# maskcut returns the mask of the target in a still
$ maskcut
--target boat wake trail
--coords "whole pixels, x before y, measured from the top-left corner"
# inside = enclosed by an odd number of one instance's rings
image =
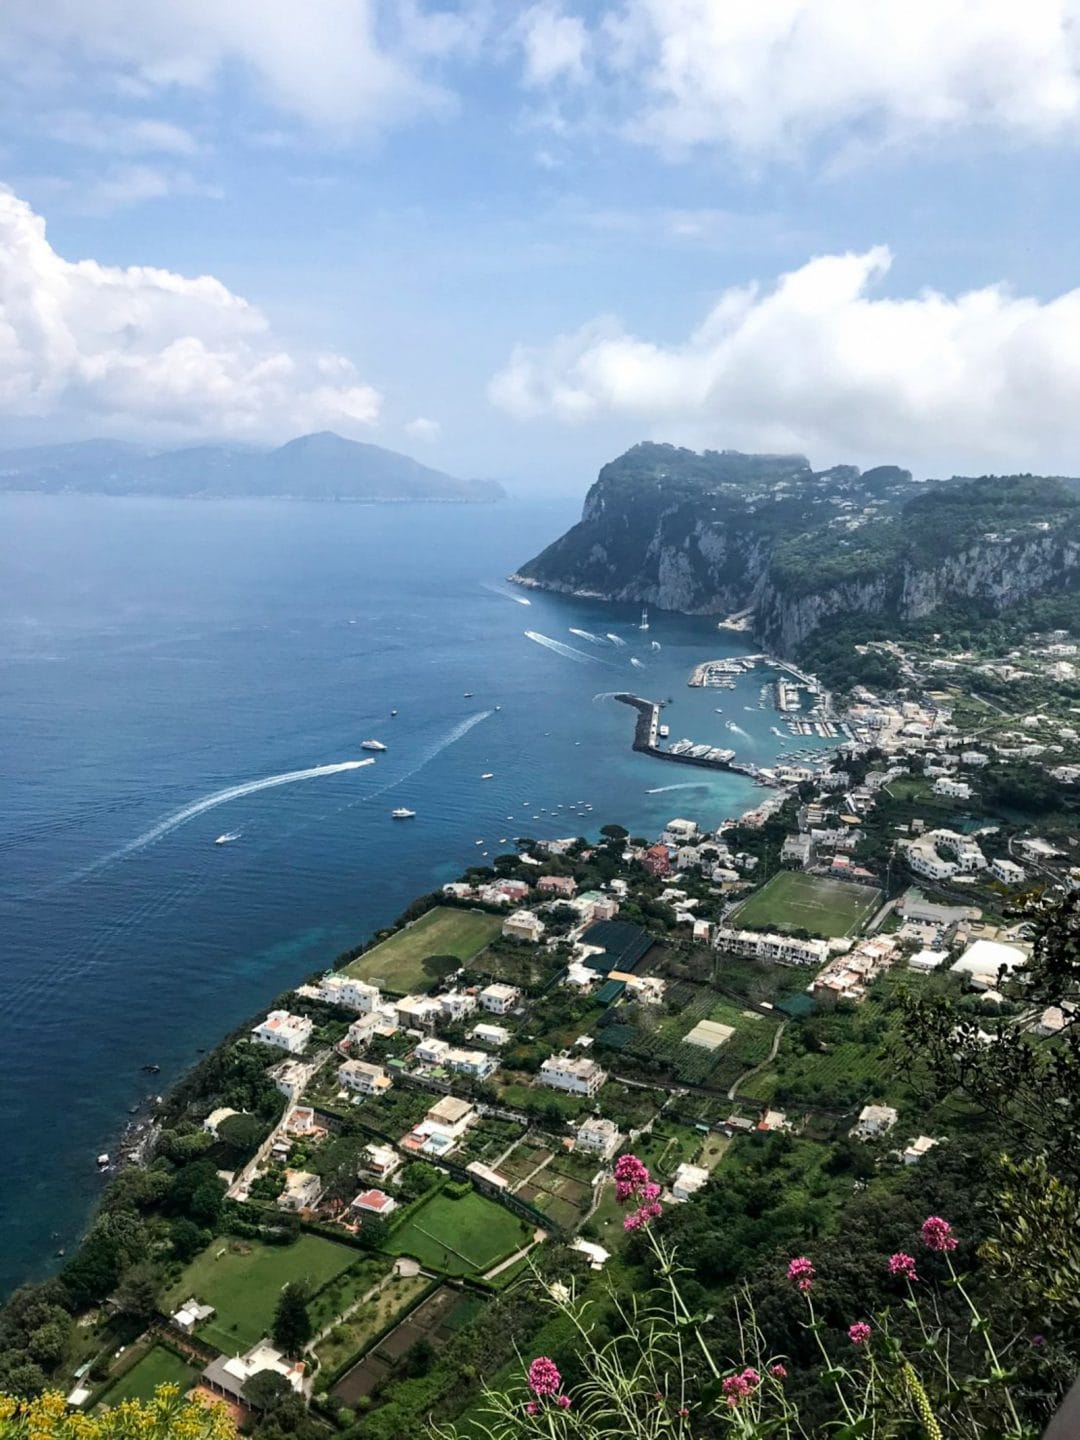
[[[642,669],[646,668],[643,662],[639,659],[635,657],[632,657],[630,662],[632,666]]]
[[[387,793],[415,775],[444,751],[461,739],[478,724],[494,715],[494,709],[487,709],[473,714],[453,727],[450,731],[421,751],[411,767],[382,785],[351,802],[346,808],[365,803]]]
[[[596,656],[590,655],[535,631],[527,630],[523,634],[532,641],[578,663],[592,663],[600,659]]]
[[[481,587],[491,593],[524,606],[531,606],[531,601],[526,597],[509,592],[489,582],[481,582]]]
[[[647,789],[645,793],[650,794],[665,793],[673,791],[688,790],[703,790],[709,788],[702,782],[684,782],[664,786]]]
[[[604,638],[579,628],[569,627],[569,633],[595,644],[602,645],[605,643]]]
[[[625,647],[626,642],[618,636],[607,631],[605,638],[618,647]]]
[[[60,883],[61,885],[85,878],[111,864],[137,852],[154,843],[188,821],[231,801],[272,788],[351,771],[374,764],[373,759],[361,759],[313,767],[249,781],[223,789],[190,804],[166,817],[153,827],[124,846],[94,862]]]
[[[735,722],[729,721],[726,727],[731,731],[738,734],[753,744],[753,737]]]

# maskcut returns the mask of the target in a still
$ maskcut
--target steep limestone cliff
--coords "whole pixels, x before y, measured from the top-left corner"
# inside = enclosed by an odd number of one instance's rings
[[[1026,476],[914,484],[909,473],[891,465],[862,473],[849,465],[815,473],[802,456],[745,456],[730,452],[696,453],[660,445],[640,445],[604,468],[587,496],[580,522],[512,577],[524,585],[693,613],[722,615],[751,611],[757,636],[784,653],[793,654],[814,631],[835,617],[855,615],[917,619],[955,601],[972,602],[995,613],[1029,597],[1080,584],[1080,509],[1075,482]]]

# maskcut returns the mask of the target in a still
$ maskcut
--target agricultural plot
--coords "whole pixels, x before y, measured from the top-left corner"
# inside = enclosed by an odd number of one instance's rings
[[[108,1389],[103,1398],[107,1405],[114,1406],[128,1400],[150,1400],[159,1385],[172,1384],[178,1385],[182,1394],[196,1382],[199,1372],[196,1368],[162,1345],[154,1345],[123,1375]]]
[[[438,1349],[476,1315],[484,1302],[480,1297],[443,1285],[407,1313],[397,1326],[389,1331],[367,1355],[348,1371],[334,1388],[333,1393],[343,1404],[354,1406],[390,1374],[415,1345],[424,1339]]]
[[[553,1160],[534,1175],[530,1181],[516,1190],[517,1196],[536,1207],[556,1225],[565,1229],[573,1229],[581,1222],[591,1203],[592,1189],[590,1184],[561,1168],[561,1160]]]
[[[880,892],[872,887],[809,875],[799,871],[783,870],[774,875],[763,887],[752,894],[735,913],[732,923],[781,930],[805,929],[812,934],[828,938],[847,936],[856,933],[873,912],[880,900]]]
[[[333,1327],[315,1349],[322,1375],[331,1377],[352,1359],[362,1355],[379,1334],[383,1333],[394,1320],[411,1308],[432,1282],[424,1275],[406,1276],[395,1275],[388,1280],[376,1296],[361,1305],[350,1316]]]
[[[357,1251],[314,1235],[303,1235],[290,1245],[272,1246],[225,1237],[213,1241],[184,1271],[181,1280],[170,1290],[166,1305],[171,1310],[190,1296],[215,1307],[217,1314],[197,1331],[200,1337],[226,1354],[249,1348],[268,1334],[280,1291],[288,1282],[303,1281],[313,1293],[357,1263]]]
[[[345,967],[344,973],[379,985],[390,992],[401,994],[430,988],[433,983],[461,963],[470,962],[501,933],[501,917],[483,912],[436,906],[415,922],[369,950]],[[442,957],[445,963],[436,966],[429,963],[434,957]]]
[[[506,1209],[474,1191],[459,1197],[442,1192],[436,1194],[409,1217],[406,1223],[394,1230],[386,1246],[392,1253],[410,1255],[429,1268],[453,1275],[463,1275],[486,1270],[527,1242],[529,1238],[527,1227]]]

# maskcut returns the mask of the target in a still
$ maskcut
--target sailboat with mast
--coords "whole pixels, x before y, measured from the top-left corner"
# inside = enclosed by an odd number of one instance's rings
[[[641,619],[639,627],[640,631],[648,631],[650,627],[647,607],[643,607],[641,615]]]

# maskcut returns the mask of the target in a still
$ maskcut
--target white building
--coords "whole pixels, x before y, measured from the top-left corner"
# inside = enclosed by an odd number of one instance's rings
[[[428,996],[408,995],[397,1001],[395,1006],[399,1025],[404,1028],[422,1029],[431,1029],[443,1016],[443,1010],[438,1000]]]
[[[451,1048],[449,1042],[435,1037],[430,1036],[419,1042],[414,1052],[415,1059],[423,1064],[436,1065],[443,1065]]]
[[[894,1107],[880,1105],[866,1105],[861,1109],[857,1122],[849,1132],[850,1137],[861,1140],[867,1140],[879,1137],[887,1133],[897,1123],[898,1113]]]
[[[569,1093],[594,1096],[608,1078],[606,1073],[592,1060],[585,1058],[573,1058],[562,1056],[552,1056],[542,1063],[537,1077],[540,1083]]]
[[[313,1022],[309,1018],[293,1015],[283,1010],[276,1010],[269,1013],[265,1020],[253,1029],[252,1036],[257,1041],[286,1051],[291,1054],[301,1054],[308,1046],[314,1027]]]
[[[365,1048],[375,1034],[380,1033],[385,1029],[385,1019],[380,1010],[376,1010],[361,1015],[351,1023],[345,1037],[346,1042],[350,1048],[359,1049]]]
[[[577,1132],[574,1142],[574,1150],[597,1154],[603,1159],[608,1159],[618,1150],[623,1138],[616,1124],[609,1119],[598,1117],[590,1117],[582,1122]]]
[[[823,965],[829,956],[828,942],[821,940],[800,940],[790,936],[767,932],[739,930],[718,926],[714,943],[717,948],[739,955],[787,965]]]
[[[379,988],[344,974],[332,974],[323,977],[318,988],[322,998],[328,1003],[363,1014],[377,1010],[381,999]]]
[[[272,1067],[268,1072],[276,1087],[293,1104],[300,1099],[304,1090],[314,1073],[314,1065],[294,1059],[287,1059]]]
[[[392,1081],[382,1066],[359,1060],[349,1060],[340,1066],[337,1073],[339,1082],[342,1086],[361,1095],[382,1095],[392,1087]]]
[[[938,969],[948,958],[948,953],[942,950],[922,949],[912,955],[908,961],[908,967],[917,971],[928,972]]]
[[[437,996],[442,1013],[441,1018],[449,1023],[455,1023],[464,1019],[475,1011],[477,1007],[477,1000],[475,995],[462,991],[453,990]]]
[[[531,943],[539,943],[545,931],[545,924],[531,911],[523,909],[515,912],[506,917],[502,927],[503,937]]]
[[[323,1185],[320,1177],[310,1172],[287,1169],[285,1173],[285,1186],[277,1200],[278,1209],[294,1212],[315,1207],[322,1193]]]
[[[1026,878],[1026,872],[1023,867],[1010,860],[1002,858],[992,860],[989,866],[990,872],[994,878],[1007,885],[1017,885],[1023,883]]]
[[[510,1012],[520,1001],[521,993],[517,987],[499,982],[488,984],[479,993],[478,999],[481,1008],[493,1014],[504,1015]]]
[[[508,1043],[511,1037],[509,1032],[505,1027],[482,1022],[474,1027],[468,1038],[493,1047],[500,1047]]]
[[[667,844],[677,844],[693,838],[698,834],[698,824],[692,820],[681,818],[674,818],[668,822],[664,828],[664,839]]]
[[[902,1162],[906,1165],[916,1164],[933,1148],[939,1143],[936,1139],[924,1135],[920,1135],[909,1143],[901,1153]]]
[[[221,1124],[226,1120],[239,1113],[235,1109],[228,1107],[220,1107],[211,1112],[202,1123],[203,1130],[216,1138]]]
[[[387,1145],[372,1144],[367,1145],[362,1152],[358,1169],[358,1176],[370,1177],[385,1182],[402,1166],[402,1158],[395,1149]]]
[[[705,1168],[686,1163],[682,1163],[678,1166],[670,1186],[671,1196],[674,1201],[686,1201],[706,1184],[710,1177],[710,1172]]]
[[[989,989],[995,986],[1002,968],[1009,972],[1026,964],[1028,960],[1027,953],[1018,947],[987,939],[981,939],[974,942],[950,968],[952,972],[967,976],[971,985],[978,989]]]
[[[940,777],[935,781],[933,789],[934,793],[943,796],[960,799],[970,799],[973,793],[970,784],[960,781],[956,781],[946,777]]]
[[[498,1060],[486,1051],[453,1047],[448,1051],[444,1062],[449,1069],[473,1079],[484,1081],[498,1069]]]

